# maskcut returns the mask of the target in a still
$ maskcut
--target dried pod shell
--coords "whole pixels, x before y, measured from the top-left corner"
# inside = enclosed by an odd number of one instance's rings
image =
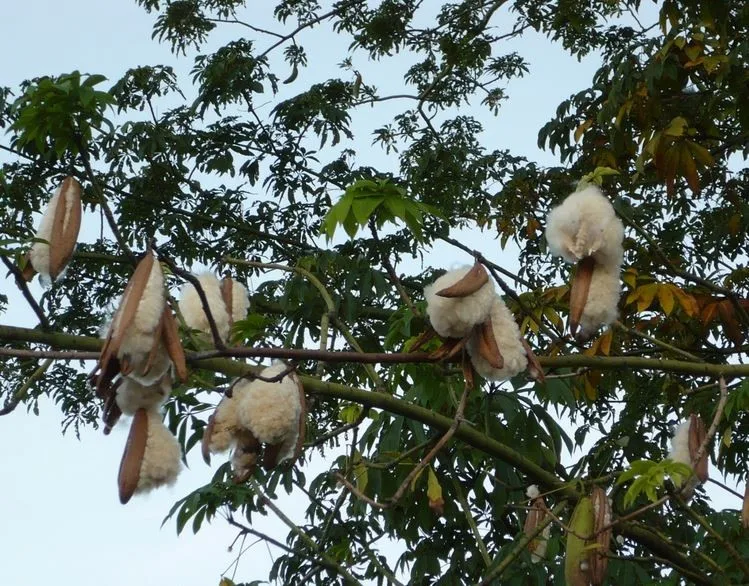
[[[609,547],[612,533],[611,520],[611,508],[609,500],[604,490],[600,487],[596,486],[591,493],[591,500],[593,505],[594,517],[594,529],[595,541],[597,548],[592,551],[590,557],[590,581],[592,586],[601,586],[604,580],[608,564],[608,559]]]
[[[534,534],[539,526],[543,523],[547,516],[546,505],[543,497],[539,496],[531,500],[531,505],[524,524],[524,534],[529,536]],[[549,524],[540,534],[536,534],[526,547],[531,553],[531,558],[532,562],[537,563],[542,560],[545,556],[550,526]]]
[[[459,298],[466,297],[476,292],[484,285],[488,282],[489,278],[487,271],[481,263],[476,262],[472,267],[459,281],[448,287],[436,292],[436,295],[447,298]]]
[[[234,482],[239,484],[245,482],[254,472],[257,463],[258,453],[261,447],[260,443],[250,430],[243,429],[237,433],[236,438],[237,443],[232,456],[232,467],[234,471]]]
[[[140,473],[148,437],[148,417],[145,409],[139,409],[134,415],[119,469],[118,482],[120,503],[125,504],[130,500],[137,488],[140,478]]]
[[[701,483],[705,483],[708,478],[708,463],[707,450],[704,450],[700,458],[696,462],[695,460],[698,451],[705,439],[706,435],[705,425],[699,415],[690,414],[689,439],[689,452],[695,474]]]
[[[164,314],[162,324],[162,341],[166,349],[170,359],[174,367],[177,379],[181,382],[185,382],[188,378],[188,374],[184,349],[180,340],[176,321],[173,316],[171,308],[167,306],[164,310]]]
[[[36,234],[37,238],[47,240],[48,243],[37,242],[32,247],[27,257],[28,263],[24,269],[23,274],[27,281],[33,278],[35,270],[43,276],[54,280],[60,275],[72,256],[80,229],[82,213],[81,196],[81,186],[75,178],[67,177],[58,188],[49,204]]]
[[[491,315],[484,323],[477,327],[478,352],[480,356],[486,360],[492,368],[501,369],[504,367],[504,359],[495,338]]]
[[[206,426],[204,430],[201,442],[201,452],[204,462],[209,465],[211,461],[211,452],[210,448],[216,417],[214,412],[209,418]]]
[[[567,586],[590,586],[590,550],[587,546],[594,527],[594,514],[593,503],[589,497],[582,497],[573,512],[569,525],[571,531],[567,533],[565,561],[565,576]]]
[[[744,496],[741,516],[742,524],[744,529],[749,529],[749,478],[746,483],[745,493]]]
[[[593,257],[585,257],[577,263],[577,268],[571,284],[569,305],[570,311],[569,317],[570,331],[574,337],[576,333],[587,302],[592,278],[596,263]]]

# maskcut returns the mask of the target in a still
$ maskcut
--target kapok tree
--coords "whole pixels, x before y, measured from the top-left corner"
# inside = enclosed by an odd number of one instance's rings
[[[749,387],[743,381],[749,311],[747,173],[743,166],[749,143],[749,9],[742,1],[666,0],[654,8],[632,1],[466,0],[435,5],[409,0],[343,0],[324,7],[307,0],[284,0],[269,8],[236,0],[138,1],[155,16],[154,36],[180,54],[194,53],[193,87],[182,92],[169,65],[132,68],[108,89],[102,76],[66,72],[2,90],[0,124],[5,130],[0,216],[6,287],[16,286],[40,323],[34,328],[0,326],[0,387],[4,416],[49,396],[59,405],[65,426],[114,425],[118,410],[135,414],[120,480],[120,498],[172,479],[180,465],[148,467],[146,454],[165,453],[169,462],[203,442],[206,456],[233,445],[234,460],[174,506],[178,527],[226,518],[239,531],[268,539],[283,550],[270,576],[284,582],[391,583],[501,583],[640,584],[734,584],[749,582],[749,504],[729,486],[747,481]],[[484,110],[501,116],[507,85],[529,69],[524,57],[506,48],[513,38],[538,32],[575,57],[596,51],[603,61],[589,86],[562,103],[538,137],[565,165],[548,168],[485,143]],[[491,319],[482,313],[465,332],[440,332],[434,303],[461,307],[487,286]],[[426,291],[446,267],[416,263],[438,242],[449,244],[470,269]],[[600,253],[589,212],[603,201],[603,223],[617,233],[615,261]],[[273,501],[281,489],[309,500],[304,521],[290,520]],[[264,534],[259,510],[270,510],[290,526],[285,544]],[[304,474],[307,458],[339,447],[328,471],[311,479]],[[252,417],[272,411],[281,396],[288,405],[286,424],[264,426]],[[347,53],[323,67],[319,39],[340,39]],[[235,27],[237,39],[211,52],[206,50],[215,29]],[[570,194],[588,189],[596,197],[549,216]],[[513,271],[488,260],[499,246],[520,262]],[[717,506],[703,488],[717,479],[730,504]],[[459,228],[488,237],[479,251],[461,242]],[[383,70],[401,86],[382,92],[369,80]],[[602,281],[612,302],[591,321]],[[40,295],[26,283],[36,269],[48,282]],[[383,537],[398,541],[399,559],[382,555]],[[508,356],[525,342],[529,348],[512,355],[528,369],[509,372]],[[57,202],[40,229],[38,218],[61,183]],[[259,361],[283,358],[285,366],[263,374]],[[231,410],[251,397],[267,407]],[[0,294],[0,311],[20,311]],[[222,280],[192,274],[207,266]],[[243,285],[250,289],[249,309],[241,307]],[[274,24],[257,25],[261,9]],[[79,210],[84,230],[76,241]],[[584,337],[569,333],[578,322]]]

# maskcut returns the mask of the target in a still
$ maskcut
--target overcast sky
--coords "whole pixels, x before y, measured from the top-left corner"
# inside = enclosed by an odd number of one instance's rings
[[[112,586],[170,584],[188,586],[215,585],[237,554],[226,551],[236,535],[219,519],[195,536],[188,530],[178,538],[172,520],[161,529],[161,522],[175,500],[209,481],[213,472],[192,452],[189,470],[184,471],[175,487],[136,497],[124,508],[117,500],[116,477],[127,428],[121,425],[107,438],[98,431],[84,430],[79,441],[73,434],[61,435],[59,410],[49,401],[42,403],[38,418],[22,410],[0,419],[0,460],[4,471],[0,485],[0,581],[3,586],[50,583],[81,586],[105,584]],[[88,73],[103,73],[113,83],[131,66],[173,64],[184,87],[188,83],[191,58],[176,60],[165,46],[151,40],[152,17],[136,5],[134,0],[29,0],[5,3],[0,24],[0,85],[14,87],[23,79],[78,70]],[[482,114],[488,147],[507,148],[548,164],[556,162],[550,154],[536,151],[537,129],[551,117],[560,101],[587,84],[596,65],[594,57],[579,63],[540,37],[530,35],[515,45],[531,64],[531,75],[512,82],[507,90],[511,98],[496,121]],[[339,69],[324,70],[322,64],[334,64],[342,60],[348,42],[338,42],[321,29],[307,50],[318,50],[315,70],[302,73],[296,92],[305,80],[338,76]],[[257,544],[242,558],[236,578],[245,582],[266,577],[272,557],[265,544]],[[367,83],[375,83],[384,95],[389,84],[396,93],[403,90],[390,65],[373,69],[363,60],[359,65]],[[425,264],[441,268],[468,260],[441,246],[425,256]],[[514,266],[515,258],[500,255],[498,244],[476,238],[474,244],[490,258]],[[1,323],[33,327],[35,319],[25,309],[0,316]],[[284,539],[287,531],[270,517],[262,520],[262,530]],[[229,27],[212,39],[212,48],[244,32]],[[0,290],[11,295],[12,307],[23,307],[24,301],[10,289],[11,280],[2,279]],[[381,167],[393,162],[375,153],[369,164]],[[254,22],[260,26],[279,28],[271,23]],[[368,112],[356,124],[365,124]],[[368,145],[372,138],[364,135],[363,142]],[[35,281],[33,292],[41,294]]]

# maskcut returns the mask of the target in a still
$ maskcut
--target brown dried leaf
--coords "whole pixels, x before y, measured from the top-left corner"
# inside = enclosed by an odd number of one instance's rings
[[[121,504],[126,504],[134,494],[139,482],[142,463],[146,448],[148,433],[148,418],[146,410],[141,408],[137,410],[134,416],[120,465],[118,477],[119,496]]]
[[[476,262],[471,269],[467,272],[465,276],[452,285],[437,292],[438,296],[449,298],[461,298],[469,296],[477,291],[488,282],[489,276],[482,263]]]

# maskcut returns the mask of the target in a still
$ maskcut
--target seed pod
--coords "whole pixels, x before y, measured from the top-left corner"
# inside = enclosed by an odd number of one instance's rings
[[[595,260],[591,257],[585,257],[577,263],[577,269],[573,278],[570,291],[570,300],[569,305],[570,311],[569,318],[571,335],[575,335],[586,304],[588,299],[591,281],[595,265]]]
[[[582,497],[573,512],[569,525],[571,530],[567,535],[565,561],[565,576],[567,586],[590,586],[590,550],[587,546],[594,527],[594,513],[592,501],[589,497]]]
[[[494,334],[491,315],[485,322],[477,327],[476,337],[478,342],[478,352],[481,357],[488,362],[491,367],[495,369],[502,369],[504,365],[504,359],[498,346]]]
[[[539,526],[544,522],[547,516],[547,508],[543,497],[539,495],[538,488],[534,485],[528,488],[527,494],[531,500],[531,504],[524,525],[524,534],[529,536],[534,534]],[[528,543],[527,548],[531,553],[531,562],[537,563],[543,560],[545,556],[551,525],[547,524],[545,528]]]
[[[125,505],[131,498],[135,492],[140,479],[140,473],[148,437],[148,417],[145,409],[139,409],[134,416],[119,469],[118,480],[120,502]]]
[[[43,277],[54,281],[62,272],[72,256],[75,248],[80,228],[82,214],[81,193],[81,186],[75,178],[67,177],[56,191],[48,205],[36,234],[37,238],[47,240],[48,243],[35,242],[27,256],[28,263],[23,272],[25,280],[32,280],[35,270]]]
[[[745,493],[744,495],[741,518],[744,529],[749,529],[749,478],[746,483]]]
[[[162,341],[165,347],[169,357],[174,367],[177,378],[180,382],[185,382],[188,378],[188,374],[183,346],[179,337],[176,320],[175,320],[170,307],[165,307],[162,326]]]
[[[597,548],[592,551],[590,557],[590,582],[592,586],[601,586],[604,580],[608,564],[608,559],[609,547],[612,533],[611,520],[611,508],[609,500],[604,490],[600,487],[596,486],[591,493],[591,500],[593,505],[594,519],[594,533],[596,536],[595,541]]]
[[[708,463],[707,450],[704,450],[699,460],[695,461],[698,451],[705,439],[706,435],[705,425],[699,415],[695,414],[690,414],[689,437],[689,449],[690,459],[693,464],[694,472],[699,481],[703,484],[708,478]]]
[[[238,484],[245,482],[253,474],[256,467],[258,455],[261,446],[254,434],[250,430],[244,429],[238,432],[236,438],[236,444],[232,458],[232,466],[234,473],[234,482]]]

